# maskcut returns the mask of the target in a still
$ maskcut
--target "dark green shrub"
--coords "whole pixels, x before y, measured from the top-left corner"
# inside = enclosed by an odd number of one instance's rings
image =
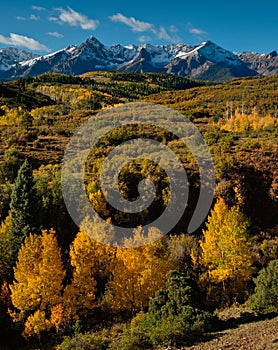
[[[278,311],[278,260],[272,260],[267,267],[262,269],[254,280],[256,285],[254,294],[249,298],[250,306],[254,311],[259,312]]]
[[[157,292],[154,298],[150,301],[148,313],[139,313],[131,322],[130,326],[126,329],[118,340],[116,348],[121,350],[136,349],[145,349],[160,345],[177,345],[193,343],[201,335],[212,328],[212,326],[216,319],[210,312],[204,310],[201,304],[198,291],[191,278],[177,271],[170,271],[167,277],[166,289]]]

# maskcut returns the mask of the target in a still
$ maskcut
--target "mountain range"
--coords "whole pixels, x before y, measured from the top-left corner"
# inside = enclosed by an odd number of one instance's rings
[[[261,54],[250,52],[234,53],[225,49],[210,41],[207,41],[195,46],[184,44],[175,44],[154,46],[149,44],[123,46],[118,44],[107,47],[94,37],[90,36],[85,42],[78,46],[71,46],[56,52],[43,56],[39,56],[32,53],[14,48],[0,49],[0,81],[6,81],[52,72],[73,75],[77,75],[92,71],[114,71],[137,72],[163,72],[191,78],[220,82],[229,80],[235,77],[250,76],[263,76],[278,75],[278,56],[276,51],[266,54]]]

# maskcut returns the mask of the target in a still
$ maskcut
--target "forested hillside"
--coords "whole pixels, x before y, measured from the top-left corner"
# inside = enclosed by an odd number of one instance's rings
[[[94,72],[75,77],[58,74],[49,74],[0,84],[0,286],[0,349],[131,349],[191,346],[209,339],[210,335],[232,326],[232,320],[223,320],[219,312],[233,305],[243,309],[240,319],[243,323],[269,317],[277,321],[278,201],[278,77],[236,79],[223,84],[213,84],[160,73]],[[79,229],[72,221],[64,204],[61,187],[61,162],[68,143],[75,130],[91,116],[109,108],[132,101],[162,104],[181,112],[199,128],[211,151],[216,172],[216,186],[211,211],[202,226],[194,233],[188,234],[187,229],[200,193],[200,180],[196,162],[175,136],[151,125],[144,129],[138,126],[127,125],[106,134],[92,150],[88,159],[85,180],[87,195],[94,209],[108,222],[136,228],[132,237],[124,243],[127,248],[105,244],[105,234],[102,224],[96,221],[93,225],[85,220]],[[154,228],[143,233],[141,225],[162,213],[169,199],[169,182],[165,173],[158,165],[146,160],[128,163],[119,176],[119,188],[127,200],[134,201],[138,196],[137,184],[143,179],[150,177],[154,179],[158,192],[151,210],[140,216],[120,214],[107,203],[100,187],[101,167],[109,152],[122,142],[142,137],[149,137],[166,145],[179,156],[189,179],[189,204],[185,213],[171,232],[165,237]],[[89,229],[90,235],[83,233]]]

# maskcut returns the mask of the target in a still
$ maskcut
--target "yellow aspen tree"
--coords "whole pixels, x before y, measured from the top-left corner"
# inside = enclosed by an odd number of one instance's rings
[[[42,246],[41,243],[41,237],[36,235],[31,234],[26,237],[24,242],[21,247],[18,254],[18,260],[14,269],[14,281],[11,286],[10,284],[12,305],[20,312],[12,315],[15,320],[19,319],[19,320],[23,319],[28,312],[36,311],[40,304],[40,289],[39,266],[41,259]]]
[[[11,249],[9,239],[10,239],[11,223],[10,216],[7,216],[5,220],[0,224],[0,284],[5,281],[9,278],[12,271],[12,267],[10,265],[11,253]]]
[[[218,283],[222,283],[225,290],[226,281],[232,281],[231,285],[235,293],[240,292],[246,282],[251,278],[253,271],[252,265],[253,261],[251,242],[248,236],[248,229],[249,223],[246,217],[240,211],[238,207],[233,206],[230,210],[221,197],[216,203],[208,219],[207,228],[203,231],[204,239],[200,243],[202,251],[201,261],[208,270],[209,277],[212,282]]]
[[[132,247],[132,239],[128,239],[129,248],[117,248],[116,258],[113,261],[111,267],[112,276],[108,284],[108,290],[111,294],[111,305],[114,309],[119,310],[123,309],[128,310],[134,313],[147,307],[150,298],[154,295],[156,291],[164,287],[167,272],[173,267],[169,260],[169,254],[167,241],[163,238],[152,243],[147,243],[148,238],[142,237],[142,233],[139,228],[134,235],[134,242],[141,243],[145,242],[145,245],[137,248]],[[151,232],[152,235],[156,233]]]
[[[77,319],[80,317],[86,317],[88,313],[97,306],[96,296],[97,288],[97,284],[101,284],[106,278],[109,268],[109,262],[112,248],[108,246],[93,240],[87,233],[79,232],[72,244],[70,250],[70,258],[73,269],[73,274],[71,283],[65,288],[64,299],[65,312],[71,319]]]
[[[18,260],[14,269],[14,282],[10,286],[12,304],[16,311],[12,315],[14,321],[20,320],[23,321],[34,322],[38,316],[37,312],[44,312],[50,315],[52,308],[62,302],[62,297],[63,281],[65,274],[61,258],[61,252],[59,247],[53,230],[47,232],[46,230],[42,232],[42,236],[32,235],[27,236],[19,251]],[[26,319],[29,314],[29,321]],[[31,334],[30,331],[25,334]]]
[[[166,276],[169,271],[174,268],[174,265],[170,259],[170,253],[168,247],[168,243],[166,238],[161,238],[161,239],[149,244],[144,247],[145,263],[145,267],[141,273],[140,282],[142,286],[143,296],[144,300],[148,300],[155,295],[156,292],[164,288],[166,280]]]
[[[142,248],[118,248],[117,251],[116,258],[112,264],[112,272],[113,276],[108,285],[113,297],[112,298],[111,307],[117,310],[126,309],[134,312],[139,309],[139,311],[146,302],[143,298],[142,293],[143,293],[139,278],[140,276],[140,271],[145,262],[144,256],[142,252]]]
[[[58,245],[54,230],[49,230],[51,231],[44,230],[42,234],[41,243],[42,241],[42,248],[41,261],[39,267],[39,275],[41,283],[40,295],[41,299],[41,303],[40,308],[44,310],[50,310],[54,306],[60,304],[62,300],[63,281],[65,274],[61,256],[61,251]]]
[[[38,336],[38,337],[40,341],[40,334],[44,331],[48,330],[51,328],[51,324],[49,320],[47,319],[44,311],[38,310],[36,312],[28,317],[25,324],[24,335],[26,337],[34,336],[34,335]]]

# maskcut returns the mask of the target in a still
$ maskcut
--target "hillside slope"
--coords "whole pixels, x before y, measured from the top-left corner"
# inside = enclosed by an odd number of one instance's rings
[[[277,164],[278,160],[277,125],[273,122],[277,119],[278,77],[238,79],[228,83],[211,86],[202,86],[195,81],[165,74],[115,73],[101,73],[89,73],[82,77],[72,77],[64,75],[49,75],[21,80],[21,93],[18,89],[18,99],[0,98],[0,102],[12,109],[6,112],[4,107],[0,112],[7,115],[1,118],[1,137],[0,160],[3,160],[10,146],[15,145],[22,156],[28,156],[36,165],[60,163],[65,149],[70,137],[80,124],[99,111],[117,104],[140,99],[144,102],[160,103],[180,111],[189,117],[200,129],[212,150],[219,185],[216,190],[228,200],[235,196],[234,188],[239,188],[244,204],[244,211],[260,229],[277,226],[278,200],[278,181]],[[273,124],[266,128],[261,127],[257,130],[247,130],[243,132],[228,132],[221,129],[220,121],[229,120],[236,112],[236,108],[246,113],[251,113],[256,110],[260,123],[269,112]],[[22,106],[21,100],[27,92],[30,96],[33,90],[33,98],[40,98],[24,107],[31,112],[32,119],[22,124],[20,120],[22,112],[15,110],[16,106]],[[17,86],[16,82],[2,85],[7,88]],[[174,91],[187,86],[196,86],[185,90]],[[46,106],[40,103],[42,97]],[[20,118],[17,122],[13,118]]]
[[[190,347],[183,347],[182,350],[218,350],[222,349],[233,350],[276,350],[278,346],[278,338],[277,334],[278,320],[278,315],[276,317],[259,321],[255,321],[248,323],[244,323],[234,328],[226,329],[220,332],[216,332],[209,335],[212,339],[208,341],[200,343]]]
[[[166,105],[185,113],[190,117],[196,118],[207,117],[213,117],[215,118],[223,116],[229,117],[234,114],[237,108],[242,112],[249,113],[255,108],[257,112],[263,114],[270,113],[277,117],[278,113],[278,77],[272,77],[258,78],[247,78],[235,79],[224,84],[219,84],[212,87],[205,86],[197,89],[193,88],[185,91],[163,92],[159,94],[149,96],[144,99],[146,102],[159,103]]]

